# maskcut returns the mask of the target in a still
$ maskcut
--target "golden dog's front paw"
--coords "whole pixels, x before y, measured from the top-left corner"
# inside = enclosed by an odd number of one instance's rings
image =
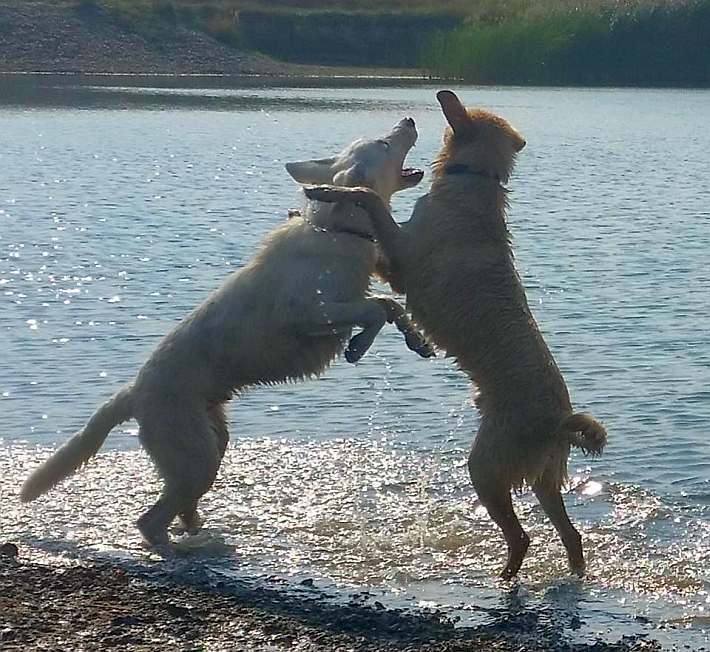
[[[425,358],[436,357],[436,351],[432,344],[431,344],[418,332],[415,332],[406,334],[405,341],[409,349],[415,352],[421,357]]]
[[[322,202],[331,203],[347,201],[363,207],[367,209],[380,205],[382,201],[375,191],[365,187],[347,187],[322,185],[320,186],[308,186],[304,187],[304,193],[308,199]]]

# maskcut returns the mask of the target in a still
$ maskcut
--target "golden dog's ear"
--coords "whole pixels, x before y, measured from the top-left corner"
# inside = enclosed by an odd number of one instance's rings
[[[449,124],[455,133],[462,130],[471,124],[471,120],[465,108],[461,103],[456,94],[449,90],[442,90],[437,93],[437,99],[441,106],[443,112]]]
[[[337,173],[333,178],[332,185],[349,187],[366,186],[371,186],[368,182],[366,170],[365,166],[361,164],[357,164]]]
[[[302,184],[317,184],[315,185],[329,184],[333,182],[333,169],[336,159],[335,157],[296,162],[290,162],[285,164],[285,168],[295,181]]]

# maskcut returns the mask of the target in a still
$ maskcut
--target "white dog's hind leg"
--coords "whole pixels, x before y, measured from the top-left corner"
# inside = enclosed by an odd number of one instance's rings
[[[203,523],[203,520],[197,509],[198,502],[196,499],[189,508],[185,509],[178,514],[179,525],[177,531],[179,534],[186,533],[190,535],[194,535],[198,533],[202,527]]]
[[[217,447],[220,460],[224,457],[229,439],[229,435],[224,403],[217,403],[208,409],[208,417],[210,421],[212,429],[216,439]],[[180,522],[179,532],[185,532],[191,535],[197,534],[203,525],[203,520],[197,510],[198,500],[195,500],[189,508],[182,511],[177,515]]]
[[[170,500],[170,496],[166,496],[165,498],[161,497],[155,504],[138,519],[137,526],[146,544],[150,546],[165,546],[170,543],[167,528],[177,512],[177,507],[174,500]]]
[[[142,444],[153,460],[165,484],[160,498],[138,521],[138,527],[147,543],[159,546],[168,542],[167,528],[178,514],[185,515],[190,530],[197,525],[198,515],[195,507],[201,497],[212,485],[220,465],[223,448],[219,442],[205,406],[200,406],[186,397],[178,397],[177,400],[151,406],[151,415],[142,416],[139,436]]]

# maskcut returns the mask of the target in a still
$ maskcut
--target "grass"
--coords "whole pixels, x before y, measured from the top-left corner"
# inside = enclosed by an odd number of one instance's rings
[[[608,7],[598,11],[553,11],[549,13],[531,13],[492,23],[469,23],[438,37],[426,55],[427,64],[439,74],[456,76],[479,83],[608,85],[710,85],[710,0],[695,0],[686,3],[637,5],[633,7]]]

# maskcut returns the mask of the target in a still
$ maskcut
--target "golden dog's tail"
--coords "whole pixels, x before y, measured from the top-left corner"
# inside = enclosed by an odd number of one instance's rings
[[[25,480],[20,496],[22,502],[32,501],[75,472],[97,453],[111,430],[117,425],[131,418],[132,414],[131,386],[126,386],[118,392],[94,413],[84,428],[75,434]]]
[[[559,427],[558,431],[567,435],[571,444],[582,449],[585,455],[597,456],[601,454],[608,438],[606,430],[602,424],[589,414],[583,413],[575,413],[565,418]]]

